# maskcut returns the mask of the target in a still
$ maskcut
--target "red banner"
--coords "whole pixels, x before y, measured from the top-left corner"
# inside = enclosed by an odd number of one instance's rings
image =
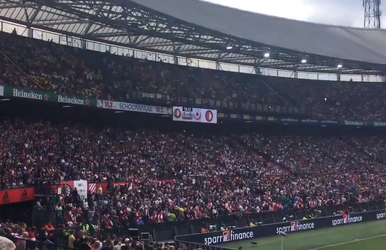
[[[27,201],[30,201],[35,199],[35,192],[34,188],[21,188],[19,189],[15,189],[1,190],[0,193],[0,205],[15,203]]]

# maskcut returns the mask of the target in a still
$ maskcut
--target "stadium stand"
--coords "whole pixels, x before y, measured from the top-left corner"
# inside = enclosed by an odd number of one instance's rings
[[[2,66],[3,75],[1,79],[6,85],[33,88],[40,88],[65,94],[77,94],[83,96],[96,96],[104,99],[120,101],[130,101],[132,90],[144,93],[154,93],[166,96],[166,102],[178,103],[179,98],[199,98],[203,100],[218,100],[222,102],[245,103],[254,103],[262,105],[295,107],[308,113],[315,117],[331,119],[335,118],[365,120],[386,120],[386,116],[382,108],[385,104],[385,97],[386,93],[383,84],[377,83],[330,82],[295,79],[286,79],[246,74],[242,74],[178,66],[158,62],[154,62],[106,53],[93,52],[13,35],[2,33],[0,38],[1,50],[6,52]]]
[[[337,137],[280,135],[275,136],[252,133],[232,136],[225,134],[210,135],[190,134],[172,131],[164,132],[148,129],[107,128],[97,129],[81,124],[52,123],[48,120],[40,121],[27,121],[20,117],[2,121],[2,148],[9,148],[3,151],[3,165],[6,172],[2,183],[9,188],[23,185],[37,179],[45,181],[54,180],[75,180],[83,177],[90,181],[123,180],[135,176],[136,181],[144,183],[148,180],[177,179],[182,181],[177,184],[163,183],[149,183],[140,187],[130,187],[139,193],[155,189],[169,195],[151,201],[147,206],[150,215],[158,212],[156,206],[160,201],[171,206],[163,212],[173,210],[175,199],[182,200],[177,203],[185,209],[196,205],[187,186],[202,186],[197,183],[193,184],[190,176],[212,178],[221,178],[225,183],[242,176],[288,176],[287,188],[278,188],[282,194],[284,190],[290,194],[299,184],[306,181],[316,183],[320,177],[299,177],[295,183],[291,175],[320,173],[327,174],[345,173],[347,177],[337,180],[330,175],[323,176],[325,183],[338,182],[353,183],[359,173],[370,173],[363,179],[374,178],[372,174],[382,172],[384,163],[377,161],[383,157],[382,151],[374,148],[371,138],[351,141]],[[309,82],[298,80],[271,78],[176,66],[102,53],[98,53],[2,33],[0,37],[0,48],[7,53],[3,58],[1,79],[5,85],[27,88],[42,88],[59,93],[74,94],[124,101],[130,100],[126,94],[130,91],[158,93],[169,96],[172,103],[179,96],[198,97],[203,99],[240,100],[271,105],[285,105],[289,103],[301,107],[310,107],[314,116],[376,119],[383,117],[382,109],[384,92],[382,85],[372,84]],[[239,208],[235,198],[239,193],[247,192],[247,197],[254,194],[248,209],[272,210],[274,199],[264,201],[259,189],[250,189],[251,184],[238,179],[225,198],[212,195],[222,182],[212,182],[210,187],[201,191],[206,197],[201,206],[200,216],[210,216],[212,207],[206,207],[205,203],[223,200],[222,208],[231,211]],[[127,197],[123,200],[138,200],[127,205],[126,209],[133,210],[143,206],[143,197]],[[261,181],[261,188],[275,183],[274,178]],[[320,193],[315,199],[326,200]],[[327,194],[332,186],[325,186]],[[349,189],[353,186],[340,184]],[[362,189],[359,181],[357,188]],[[368,150],[366,145],[373,145]]]
[[[251,147],[257,150],[264,150],[265,153],[270,155],[275,162],[283,164],[295,173],[319,173],[328,174],[341,173],[377,172],[381,172],[385,169],[382,162],[376,161],[369,155],[356,149],[355,147],[347,148],[347,141],[342,140],[337,137],[315,136],[278,135],[272,136],[264,136],[256,134],[248,134],[241,137],[244,142]],[[367,144],[363,143],[358,145],[362,146]]]
[[[53,119],[47,113],[41,120],[16,113],[11,117],[2,117],[0,145],[2,172],[1,189],[27,186],[39,182],[47,183],[83,179],[94,183],[109,182],[108,188],[99,193],[98,188],[88,200],[81,200],[78,195],[60,194],[53,208],[64,216],[67,225],[79,226],[86,210],[86,218],[99,227],[110,228],[114,225],[132,226],[209,218],[225,215],[235,215],[292,209],[311,208],[345,203],[367,202],[385,197],[384,180],[384,151],[385,139],[366,135],[354,136],[278,133],[273,134],[264,129],[258,132],[245,130],[231,131],[225,129],[202,131],[198,129],[165,128],[133,123],[129,125],[109,126],[102,121],[96,126],[89,122],[69,121]],[[295,79],[282,79],[255,75],[241,74],[185,67],[78,49],[3,33],[0,36],[0,50],[5,52],[0,65],[1,72],[0,79],[4,85],[30,89],[42,89],[59,93],[102,98],[108,100],[131,101],[130,92],[154,93],[166,96],[165,103],[177,103],[180,97],[255,103],[272,106],[279,105],[297,107],[311,117],[382,120],[386,118],[383,108],[385,93],[383,85],[376,83],[363,84],[355,83],[313,82]],[[114,186],[113,181],[131,181],[126,185]]]
[[[386,126],[386,89],[382,82],[340,82],[340,73],[364,75],[384,76],[383,32],[313,24],[245,12],[199,1],[183,0],[133,0],[118,4],[114,1],[78,2],[69,4],[65,1],[2,1],[0,30],[5,31],[3,19],[27,26],[24,35],[43,39],[43,32],[63,32],[56,41],[70,46],[24,37],[15,31],[11,34],[0,32],[0,244],[9,244],[3,236],[13,240],[17,250],[35,249],[174,250],[174,246],[153,243],[151,237],[141,242],[139,232],[150,232],[158,241],[172,239],[175,235],[204,232],[220,226],[242,227],[346,213],[382,209],[386,206],[385,174],[386,138],[379,131]],[[220,118],[217,126],[172,122],[168,112],[157,115],[101,109],[100,100],[157,105],[169,110],[172,105],[215,108],[224,114],[243,117],[239,123]],[[191,67],[189,62],[195,58],[225,63],[240,63],[253,69],[254,74],[239,73]],[[81,97],[94,105],[63,105],[50,101],[47,93]],[[327,81],[298,79],[298,72],[307,74],[313,70],[336,75],[337,81]],[[283,78],[260,75],[262,69],[293,71],[295,78]],[[92,42],[110,41],[105,53],[87,50]],[[269,122],[293,117],[309,120],[310,125]],[[157,61],[147,60],[148,49],[154,54],[166,52],[175,63],[156,56]],[[180,250],[211,249],[203,245],[181,246]],[[146,50],[142,59],[134,58],[133,48]],[[44,93],[40,103],[32,100],[35,93]],[[110,44],[124,46],[111,52]],[[326,119],[335,125],[317,123]],[[176,65],[186,58],[186,66]],[[254,116],[255,123],[243,116]],[[30,209],[36,194],[36,205]],[[362,127],[361,122],[373,124]],[[27,193],[28,187],[36,191]],[[12,93],[19,92],[27,98]],[[11,208],[10,203],[19,204]]]

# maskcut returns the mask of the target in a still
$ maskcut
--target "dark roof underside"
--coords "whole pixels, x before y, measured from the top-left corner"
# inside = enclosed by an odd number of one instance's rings
[[[337,64],[343,64],[342,73],[374,74],[383,74],[383,65],[386,60],[386,44],[380,41],[385,41],[386,30],[368,30],[312,24],[251,13],[193,0],[135,0],[129,1],[107,0],[103,1],[61,0],[8,1],[0,0],[0,19],[38,28],[57,32],[92,40],[99,40],[104,42],[128,47],[181,56],[223,62],[289,70],[329,72],[337,73]],[[263,56],[266,52],[270,53],[269,60]],[[308,63],[301,63],[301,59],[306,59]]]

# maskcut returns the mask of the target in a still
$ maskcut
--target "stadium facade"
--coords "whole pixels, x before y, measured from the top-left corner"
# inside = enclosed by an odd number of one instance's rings
[[[22,35],[39,39],[52,39],[56,42],[87,49],[105,51],[165,62],[214,69],[288,77],[294,77],[325,80],[383,81],[384,67],[386,56],[384,41],[386,36],[386,31],[324,25],[291,20],[242,11],[195,0],[167,0],[163,1],[149,0],[118,1],[114,0],[102,1],[37,0],[16,2],[0,0],[1,31],[10,31],[9,22],[24,27],[18,32]]]

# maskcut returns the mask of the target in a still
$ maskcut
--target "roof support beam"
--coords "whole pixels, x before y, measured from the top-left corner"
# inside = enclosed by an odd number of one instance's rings
[[[89,21],[88,24],[83,33],[83,35],[85,35],[89,34],[89,32],[93,24],[93,22],[91,21]],[[100,14],[102,7],[100,6],[99,5],[98,9],[95,14],[97,16]]]
[[[342,73],[349,72],[373,72],[378,69],[381,75],[384,66],[368,65],[361,62],[341,61],[323,56],[303,53],[272,47],[241,39],[193,25],[155,11],[130,1],[122,2],[115,0],[22,0],[24,5],[17,1],[8,1],[0,3],[0,8],[10,10],[3,19],[9,21],[19,23],[24,25],[57,32],[84,38],[118,45],[149,50],[153,52],[161,52],[178,56],[192,56],[199,59],[216,60],[223,62],[254,66],[258,60],[260,66],[283,68],[287,69],[298,65],[299,69],[310,71],[319,70],[325,72],[331,71],[336,73],[336,67],[339,63],[343,63]],[[25,21],[11,19],[12,11],[25,12],[26,17]],[[37,16],[42,12],[50,19],[52,15],[57,16],[56,20],[37,20]],[[70,27],[79,23],[85,28],[83,34],[75,34],[78,30]],[[299,57],[306,57],[309,64],[299,64]],[[97,32],[107,27],[115,33],[98,33]],[[270,59],[263,58],[263,54],[268,51],[272,54]],[[102,39],[102,37],[113,37],[116,42]],[[46,25],[55,25],[56,30],[44,26]],[[226,50],[227,45],[233,46],[233,50]],[[51,8],[41,8],[46,6]]]
[[[4,9],[5,11],[5,9],[18,8],[26,8],[24,7],[28,8],[37,7],[38,5],[34,3],[17,3],[13,4],[15,3],[10,4],[9,2],[4,2],[6,3],[0,3],[0,9]]]
[[[28,24],[32,24],[31,23],[28,12],[27,10],[29,10],[25,7],[23,8],[25,17]],[[25,3],[25,0],[22,0],[22,4],[25,5],[26,1]]]
[[[40,19],[34,21],[34,23],[38,25],[44,25],[48,26],[59,25],[68,25],[79,24],[88,23],[85,21],[86,22],[78,21],[61,21],[45,20],[38,20]]]
[[[38,14],[42,7],[43,6],[39,4],[30,17],[30,21],[32,24],[35,20]]]

